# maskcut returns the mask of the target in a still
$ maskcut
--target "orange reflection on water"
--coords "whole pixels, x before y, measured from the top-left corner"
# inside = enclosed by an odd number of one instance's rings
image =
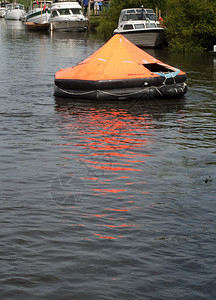
[[[92,215],[95,217],[102,218],[108,216],[105,214],[102,214],[98,215]]]
[[[134,116],[125,110],[108,107],[108,109],[91,107],[91,108],[83,112],[83,108],[79,110],[71,110],[63,109],[61,113],[64,119],[64,128],[60,129],[61,138],[67,140],[61,144],[65,146],[64,151],[69,152],[74,152],[80,160],[83,157],[87,157],[82,162],[91,168],[109,171],[129,171],[138,172],[142,171],[142,168],[133,167],[134,163],[141,164],[145,162],[142,158],[147,158],[152,156],[144,151],[134,152],[135,149],[148,147],[152,142],[153,126],[152,117],[145,113],[139,116]],[[106,163],[103,158],[108,158]],[[122,158],[118,161],[116,161],[117,158]],[[97,160],[93,159],[97,156]],[[64,156],[66,160],[68,158]],[[74,141],[69,141],[71,139]]]
[[[104,170],[117,171],[133,171],[140,172],[143,170],[141,169],[128,168],[122,167],[118,167],[106,166],[108,167],[104,166],[92,166],[93,168],[98,169]]]
[[[131,230],[138,230],[142,224],[137,224],[127,220],[127,218],[132,220],[136,210],[140,211],[141,207],[135,206],[138,200],[127,201],[132,198],[143,198],[149,191],[145,190],[146,186],[149,166],[145,163],[155,155],[151,151],[152,144],[154,143],[154,130],[152,116],[146,113],[136,114],[131,113],[125,109],[116,108],[116,110],[113,105],[107,108],[98,107],[72,106],[72,109],[65,108],[60,111],[62,118],[59,133],[62,143],[61,147],[66,166],[71,167],[71,172],[75,169],[79,177],[87,188],[88,198],[94,203],[95,207],[91,207],[91,201],[88,204],[92,210],[96,207],[94,213],[89,214],[85,212],[80,213],[80,217],[86,222],[81,221],[87,229],[89,224],[95,228],[93,235],[98,238],[109,240],[116,240],[124,237]]]
[[[128,190],[125,189],[90,189],[94,191],[99,191],[105,193],[118,193],[123,192]]]
[[[116,237],[108,236],[104,236],[101,234],[96,234],[95,232],[94,236],[95,235],[102,239],[111,239],[109,240],[114,239],[118,239]]]
[[[129,211],[129,209],[117,209],[109,208],[105,208],[105,210],[115,211],[120,212],[120,211],[123,212]]]

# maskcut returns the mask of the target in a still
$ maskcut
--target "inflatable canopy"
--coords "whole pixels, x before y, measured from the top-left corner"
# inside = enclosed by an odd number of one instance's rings
[[[161,62],[133,44],[122,35],[116,34],[102,47],[89,57],[74,67],[59,70],[55,75],[55,96],[85,99],[124,99],[177,97],[182,97],[187,90],[187,85],[184,83],[186,79],[186,74],[182,71],[178,69]]]

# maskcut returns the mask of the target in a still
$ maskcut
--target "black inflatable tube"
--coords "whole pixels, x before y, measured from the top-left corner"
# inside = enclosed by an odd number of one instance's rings
[[[55,90],[54,95],[57,97],[62,97],[78,99],[103,100],[130,100],[141,99],[143,100],[148,99],[169,98],[173,98],[182,97],[186,93],[187,89],[187,85],[184,83],[177,83],[171,84],[158,86],[154,86],[143,88],[130,88],[101,90],[97,89],[91,90],[66,89],[62,89],[56,86],[55,85]]]
[[[162,76],[145,78],[128,79],[116,80],[103,80],[95,81],[89,80],[67,79],[55,79],[55,85],[61,89],[77,90],[81,90],[85,91],[90,90],[97,90],[97,89],[101,90],[106,89],[104,90],[114,89],[135,88],[135,87],[140,88],[144,87],[159,86],[163,84],[165,81],[166,85],[168,84],[183,83],[186,79],[186,74],[182,74],[184,75],[177,75],[176,77],[172,78],[166,78]]]

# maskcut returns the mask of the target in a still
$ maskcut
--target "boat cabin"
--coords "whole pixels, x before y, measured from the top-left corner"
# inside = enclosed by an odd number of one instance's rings
[[[132,30],[136,29],[153,28],[161,27],[160,23],[153,9],[135,8],[131,9],[123,9],[120,14],[118,25],[118,28],[120,28],[123,30]]]
[[[54,0],[51,9],[51,14],[50,18],[52,18],[64,16],[79,16],[79,17],[83,15],[81,6],[79,4],[77,1],[69,0]]]
[[[70,15],[81,15],[82,13],[81,9],[77,8],[69,8],[71,9],[65,8],[59,8],[61,9],[56,9],[51,12],[51,16],[49,17],[54,17],[66,15],[72,16]]]

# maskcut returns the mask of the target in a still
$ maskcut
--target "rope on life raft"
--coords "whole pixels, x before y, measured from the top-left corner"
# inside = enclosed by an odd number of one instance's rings
[[[75,95],[73,96],[77,95],[81,96],[93,93],[96,91],[91,91],[79,93],[73,93],[62,89],[58,87],[59,90],[69,95]]]
[[[88,95],[94,93],[96,92],[94,91],[100,92],[107,95],[117,97],[127,97],[142,93],[145,91],[146,92],[149,90],[154,88],[160,95],[162,98],[163,96],[163,95],[161,91],[160,91],[158,87],[154,86],[150,86],[150,87],[143,88],[138,91],[130,93],[120,94],[111,93],[106,91],[99,90],[95,90],[79,93],[75,93],[65,90],[62,89],[58,87],[59,90],[66,94],[76,96],[83,96]],[[183,92],[186,85],[186,83],[183,83],[183,86],[179,88]],[[165,82],[167,78],[165,78],[165,80],[161,86],[159,87],[162,87],[167,84]],[[178,93],[178,89],[176,88],[174,88],[175,92]],[[180,73],[180,70],[179,71]]]
[[[100,90],[96,90],[85,92],[79,93],[75,93],[65,90],[62,89],[58,87],[59,90],[66,94],[76,96],[83,96],[88,95],[95,92],[95,91],[112,96],[118,97],[120,96],[122,97],[127,96],[131,96],[137,94],[138,94],[144,91],[144,90],[147,91],[151,88],[151,89],[153,88],[162,96],[163,96],[162,94],[156,86],[150,86],[152,87],[147,87],[143,89],[143,88],[136,92],[128,93],[119,95],[119,94],[112,93],[105,91]]]
[[[112,93],[106,91],[98,90],[99,91],[104,94],[106,94],[112,96],[123,96],[121,97],[126,96],[131,96],[137,94],[138,94],[144,91],[148,91],[150,88],[151,87],[147,87],[143,89],[140,89],[139,91],[131,93],[126,93],[121,95]],[[152,86],[151,88],[154,88],[162,95],[159,90],[155,87]]]

